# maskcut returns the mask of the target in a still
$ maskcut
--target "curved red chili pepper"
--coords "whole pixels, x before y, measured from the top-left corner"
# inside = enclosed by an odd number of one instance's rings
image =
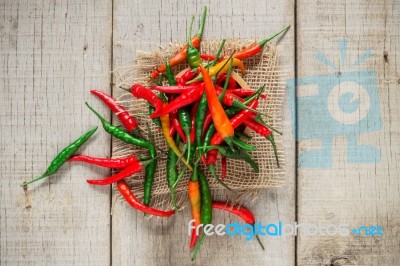
[[[208,108],[207,111],[204,121],[202,131],[202,137],[204,137],[205,132],[206,134],[207,129],[210,125],[213,120],[212,121],[212,116]]]
[[[174,214],[176,212],[172,210],[168,211],[164,211],[160,210],[147,206],[146,206],[140,202],[138,200],[134,195],[130,188],[124,180],[120,180],[117,184],[118,189],[121,194],[125,199],[133,208],[138,210],[152,215],[164,217],[168,217]]]
[[[161,99],[152,91],[145,87],[139,84],[134,84],[131,89],[131,94],[137,98],[145,99],[147,101],[155,108],[155,113],[161,110],[162,108],[163,103]]]
[[[130,176],[143,170],[141,162],[136,162],[112,176],[104,178],[106,179],[91,180],[87,180],[87,183],[94,185],[109,185],[113,183],[117,182],[125,178]]]
[[[222,156],[221,159],[221,178],[222,180],[226,177],[227,173],[227,158],[224,156]]]
[[[117,103],[112,97],[103,92],[96,90],[91,90],[91,93],[95,95],[101,99],[119,119],[125,127],[126,128],[128,132],[130,132],[136,129],[138,125],[137,121],[132,117],[124,107],[118,104]]]
[[[215,209],[219,209],[227,211],[236,215],[243,219],[245,222],[246,223],[251,224],[255,224],[255,218],[251,211],[244,207],[240,207],[236,205],[231,205],[225,202],[214,201],[211,206]]]
[[[204,86],[203,84],[199,84],[196,89],[191,90],[184,93],[183,93],[176,98],[172,101],[164,106],[159,112],[155,111],[151,116],[150,114],[150,118],[154,118],[162,116],[170,113],[183,107],[193,103],[197,101],[202,97],[204,90]]]
[[[191,141],[190,139],[191,143],[193,143],[195,142],[195,120],[197,111],[199,104],[199,102],[196,102],[193,106],[191,112],[191,117],[192,123],[190,135]]]

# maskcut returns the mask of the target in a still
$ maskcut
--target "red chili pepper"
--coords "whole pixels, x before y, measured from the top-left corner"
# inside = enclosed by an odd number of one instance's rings
[[[277,149],[274,138],[270,129],[269,129],[265,126],[257,122],[250,118],[249,118],[244,121],[244,125],[245,125],[257,133],[266,138],[266,139],[270,141],[274,151],[275,157],[277,164],[278,167],[280,167],[279,162],[278,156]]]
[[[194,143],[195,141],[195,120],[197,111],[199,104],[199,102],[198,102],[194,104],[191,111],[191,117],[192,125],[190,135],[191,141],[190,139],[191,143]]]
[[[255,91],[250,89],[246,89],[242,88],[243,89],[237,89],[231,90],[229,89],[226,91],[240,97],[248,97],[253,95],[257,92]],[[263,94],[260,94],[260,98],[267,99],[267,95]]]
[[[137,98],[145,99],[147,101],[155,108],[155,113],[161,110],[162,108],[163,103],[161,99],[152,91],[145,87],[139,84],[134,84],[132,87],[130,92]]]
[[[185,141],[186,143],[186,136],[181,126],[178,118],[177,113],[178,112],[174,111],[170,113],[171,128],[173,127],[179,135],[184,143]]]
[[[226,177],[227,173],[227,158],[224,156],[222,156],[221,159],[221,178],[222,180]]]
[[[202,97],[204,90],[204,86],[201,84],[194,89],[181,94],[176,98],[172,101],[164,106],[159,112],[155,111],[151,116],[150,114],[150,118],[154,118],[162,116],[170,113],[183,107],[193,103],[197,101]]]
[[[178,85],[176,86],[152,86],[152,89],[169,94],[177,94],[184,93],[197,88],[199,86],[197,85]]]
[[[209,110],[208,109],[204,120],[202,131],[202,137],[204,137],[204,135],[206,132],[209,126],[212,123],[213,119],[212,121],[212,116]]]
[[[245,223],[253,225],[253,230],[254,228],[255,222],[255,218],[251,211],[246,208],[242,206],[235,205],[231,205],[227,203],[223,202],[216,201],[212,203],[213,210],[214,209],[220,209],[231,213],[236,215],[244,220]],[[257,234],[256,238],[262,249],[265,250],[265,249],[261,241],[258,236]]]
[[[87,180],[87,183],[94,185],[109,185],[113,183],[117,182],[123,179],[141,171],[144,169],[141,162],[134,162],[134,163],[130,165],[113,176],[107,177],[104,179],[91,180]]]
[[[202,54],[200,55],[201,59],[208,61],[212,61],[216,58],[215,57],[214,55]]]
[[[176,132],[176,129],[174,125],[172,124],[170,128],[170,133],[169,134],[172,138]]]
[[[99,158],[83,155],[77,155],[68,159],[68,162],[72,162],[76,161],[80,162],[84,162],[95,165],[110,168],[124,168],[134,163],[138,162],[138,160],[137,156],[131,156],[123,158],[112,159],[106,158]]]
[[[137,129],[138,124],[136,120],[132,117],[124,107],[118,104],[117,103],[112,97],[103,92],[96,90],[91,90],[91,93],[95,95],[101,99],[119,119],[125,127],[129,133]]]
[[[124,180],[120,180],[117,184],[118,189],[121,194],[130,205],[134,208],[138,210],[151,215],[164,217],[168,217],[174,214],[176,212],[172,210],[168,211],[164,211],[160,210],[150,207],[146,206],[140,202],[138,200],[134,195],[130,188]]]
[[[230,77],[228,83],[228,89],[233,90],[235,90],[237,88],[237,84],[235,79],[232,77]],[[221,84],[225,82],[227,75],[225,74],[218,76],[216,83],[219,84]]]

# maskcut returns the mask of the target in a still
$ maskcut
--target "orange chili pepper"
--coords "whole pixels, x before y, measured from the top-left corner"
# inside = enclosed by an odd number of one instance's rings
[[[195,220],[193,224],[196,227],[192,229],[191,236],[191,238],[189,247],[192,248],[194,247],[196,242],[198,238],[198,234],[197,236],[196,231],[197,226],[201,223],[201,198],[200,194],[199,183],[197,180],[195,181],[190,180],[188,183],[188,194],[191,206],[192,218],[193,219]]]
[[[218,98],[214,85],[210,76],[206,69],[200,65],[201,72],[204,78],[204,83],[207,100],[209,109],[215,126],[217,131],[224,140],[229,144],[229,139],[234,136],[234,129],[231,124],[228,117],[225,112]]]

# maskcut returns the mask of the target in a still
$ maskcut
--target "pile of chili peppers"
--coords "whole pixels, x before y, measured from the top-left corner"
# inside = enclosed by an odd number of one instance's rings
[[[188,170],[191,174],[187,183],[189,199],[195,226],[212,224],[212,209],[221,209],[237,215],[247,223],[255,224],[254,216],[248,209],[222,202],[213,202],[205,170],[209,171],[213,177],[226,189],[231,190],[223,181],[227,177],[227,159],[242,160],[250,164],[255,171],[259,173],[259,167],[248,152],[257,149],[244,141],[250,138],[244,131],[248,128],[269,140],[274,150],[276,161],[279,168],[279,162],[272,131],[280,133],[264,122],[263,117],[268,115],[257,110],[259,102],[268,98],[264,93],[264,88],[248,88],[245,82],[233,69],[238,68],[244,76],[246,70],[244,60],[261,53],[265,44],[288,29],[288,27],[268,38],[227,56],[220,56],[225,44],[224,39],[215,55],[201,54],[199,51],[206,18],[206,8],[203,8],[198,33],[192,37],[193,16],[190,25],[187,43],[180,51],[150,73],[148,86],[133,84],[129,91],[135,99],[145,99],[149,105],[149,116],[161,131],[168,148],[166,163],[166,181],[170,190],[170,194],[173,210],[160,210],[150,206],[152,188],[158,160],[157,147],[143,136],[144,132],[139,129],[137,120],[126,109],[110,96],[98,90],[92,90],[91,93],[101,100],[118,117],[125,129],[112,125],[86,102],[87,106],[99,120],[105,131],[114,137],[128,144],[135,145],[147,150],[149,155],[133,156],[117,159],[99,158],[83,155],[73,155],[95,133],[97,127],[90,130],[60,152],[41,176],[23,183],[24,189],[29,184],[54,174],[66,162],[81,162],[117,170],[116,174],[102,179],[86,180],[90,185],[109,185],[115,183],[120,193],[133,208],[148,214],[164,217],[172,216],[180,210],[175,201],[175,190]],[[144,172],[144,193],[143,202],[136,198],[125,180],[138,172]],[[194,230],[191,236],[189,247],[194,249],[193,260],[205,238],[204,232],[200,239]],[[172,68],[179,64],[185,64],[189,66],[177,75],[173,74]],[[217,175],[215,167],[219,153],[221,157],[221,177]],[[177,166],[182,162],[182,168]]]

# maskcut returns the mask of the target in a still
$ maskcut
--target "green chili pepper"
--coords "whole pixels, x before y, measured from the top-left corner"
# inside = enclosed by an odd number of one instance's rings
[[[27,185],[54,174],[55,174],[60,167],[83,145],[90,137],[94,134],[98,127],[95,127],[84,134],[76,140],[66,147],[54,158],[45,172],[40,176],[33,179],[29,181],[26,181],[20,185],[25,188]]]
[[[168,82],[169,85],[172,86],[176,85],[176,83],[172,70],[170,66],[169,60],[167,58],[166,63],[166,74]]]
[[[169,149],[167,154],[167,158],[166,169],[167,170],[166,174],[167,182],[170,192],[171,201],[173,206],[175,210],[179,210],[176,204],[175,195],[175,189],[174,185],[178,178],[178,171],[177,167],[178,157],[172,149]],[[179,134],[177,134],[176,133],[175,142],[179,146],[180,138]]]
[[[158,117],[156,118],[152,118],[153,123],[159,127],[160,129],[161,127],[161,122],[159,118]],[[150,114],[154,113],[155,109],[152,105],[149,105],[148,108],[149,115],[152,115]]]
[[[187,154],[187,162],[191,163],[190,162],[192,157],[192,152],[191,154],[192,149],[191,136],[191,129],[192,123],[190,113],[186,108],[181,108],[183,109],[179,109],[178,112],[179,121],[183,130],[184,131],[186,136]]]
[[[204,92],[203,95],[199,103],[198,109],[196,114],[195,123],[195,138],[196,144],[199,148],[201,146],[202,138],[202,130],[206,113],[208,106],[206,95]]]
[[[98,117],[102,124],[105,131],[117,138],[127,143],[135,145],[149,150],[150,155],[153,161],[146,166],[145,173],[144,195],[143,204],[147,206],[149,205],[151,196],[151,190],[156,170],[157,162],[156,158],[157,156],[155,146],[142,139],[137,138],[131,135],[118,127],[111,124],[107,121],[96,111],[86,102],[87,107]]]
[[[194,20],[194,16],[192,16],[192,18],[188,34],[187,41],[187,59],[188,63],[191,68],[195,68],[199,67],[202,61],[200,56],[200,52],[192,45],[191,38],[192,28]]]

